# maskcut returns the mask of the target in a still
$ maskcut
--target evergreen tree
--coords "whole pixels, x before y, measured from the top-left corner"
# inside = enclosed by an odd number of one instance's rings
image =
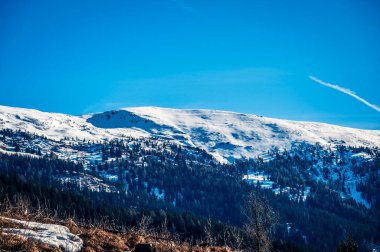
[[[358,246],[356,242],[353,239],[350,233],[345,240],[340,243],[338,247],[337,252],[357,252],[358,250]]]

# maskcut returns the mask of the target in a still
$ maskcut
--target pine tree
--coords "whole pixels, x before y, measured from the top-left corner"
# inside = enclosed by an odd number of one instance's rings
[[[358,246],[356,242],[353,239],[350,233],[345,240],[340,243],[338,248],[337,251],[338,252],[357,252],[358,250]]]

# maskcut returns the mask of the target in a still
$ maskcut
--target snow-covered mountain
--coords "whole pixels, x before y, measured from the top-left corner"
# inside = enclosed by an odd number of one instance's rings
[[[187,110],[152,107],[136,107],[79,116],[42,112],[37,110],[0,106],[0,129],[8,128],[16,130],[26,131],[57,140],[65,137],[94,140],[121,138],[126,136],[141,137],[147,137],[151,136],[165,138],[186,145],[203,149],[213,155],[218,160],[222,162],[243,157],[253,157],[266,152],[274,147],[281,149],[289,149],[293,144],[298,142],[317,143],[334,146],[340,144],[355,146],[380,147],[380,130],[362,130],[315,122],[303,122],[269,118],[253,115],[222,111],[210,110]]]

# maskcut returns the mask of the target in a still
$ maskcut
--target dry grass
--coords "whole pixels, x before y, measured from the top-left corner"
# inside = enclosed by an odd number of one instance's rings
[[[84,251],[92,252],[93,251],[98,251],[123,252],[130,249],[129,248],[126,243],[126,239],[125,235],[121,234],[117,234],[106,231],[96,228],[82,228],[80,236],[84,242]]]
[[[229,247],[206,246],[197,245],[192,247],[187,243],[172,240],[166,238],[160,237],[158,233],[154,234],[147,234],[147,237],[134,232],[121,233],[97,228],[77,225],[73,220],[67,220],[66,225],[72,233],[79,235],[82,239],[84,243],[82,251],[91,252],[105,251],[114,252],[134,251],[135,247],[141,244],[151,244],[155,252],[180,252],[184,251],[205,252],[230,252],[232,251]],[[36,242],[31,240],[27,240],[19,236],[5,234],[1,232],[1,228],[17,228],[16,224],[2,221],[0,223],[0,252],[7,251],[28,251],[35,252],[39,251],[46,252],[57,252],[62,250],[50,247],[46,244]],[[57,224],[62,224],[62,222],[58,222]]]

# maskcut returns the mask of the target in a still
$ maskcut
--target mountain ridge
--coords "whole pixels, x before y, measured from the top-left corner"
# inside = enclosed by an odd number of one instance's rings
[[[115,110],[76,116],[57,113],[43,112],[38,110],[0,106],[0,128],[19,129],[59,140],[65,137],[71,137],[80,139],[99,140],[122,138],[126,136],[139,137],[158,137],[170,140],[183,145],[204,149],[220,162],[226,162],[241,158],[253,158],[275,148],[286,150],[294,144],[299,142],[316,143],[326,146],[346,145],[380,147],[380,130],[363,130],[324,123],[299,121],[271,118],[255,115],[226,111],[203,109],[180,109],[153,107],[132,107]]]

